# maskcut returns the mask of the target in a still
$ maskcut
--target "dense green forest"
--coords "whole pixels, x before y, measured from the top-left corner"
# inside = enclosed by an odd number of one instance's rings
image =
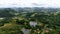
[[[60,8],[42,8],[44,7],[40,8],[36,8],[38,7],[30,8],[26,7],[24,8],[0,8],[0,34],[60,34]]]

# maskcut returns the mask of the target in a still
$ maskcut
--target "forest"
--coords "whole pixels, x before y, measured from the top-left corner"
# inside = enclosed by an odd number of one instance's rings
[[[35,7],[32,8],[28,7],[20,8],[22,7],[18,8],[0,8],[0,34],[60,34],[60,8],[47,8],[39,7],[41,8]]]

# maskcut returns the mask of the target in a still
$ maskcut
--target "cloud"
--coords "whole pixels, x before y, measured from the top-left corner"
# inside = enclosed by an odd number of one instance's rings
[[[60,7],[60,0],[0,0],[0,7],[35,7],[33,6],[42,7]]]

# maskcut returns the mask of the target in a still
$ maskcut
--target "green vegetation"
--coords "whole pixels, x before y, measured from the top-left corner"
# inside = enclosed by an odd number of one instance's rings
[[[1,18],[0,18],[0,34],[24,34],[24,32],[22,31],[23,28],[26,29],[26,31],[29,30],[29,34],[60,34],[60,11],[59,8],[58,9],[57,8],[56,9],[55,8],[36,8],[36,7],[35,8],[16,8],[16,9],[15,8],[4,8],[4,9],[0,9],[0,16]],[[31,25],[30,22],[32,22],[32,24],[34,24],[33,22],[35,22],[35,25]],[[25,30],[24,31],[25,31]]]

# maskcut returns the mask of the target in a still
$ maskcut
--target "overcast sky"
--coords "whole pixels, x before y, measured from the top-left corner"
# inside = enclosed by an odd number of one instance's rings
[[[0,7],[60,7],[60,0],[0,0]]]

